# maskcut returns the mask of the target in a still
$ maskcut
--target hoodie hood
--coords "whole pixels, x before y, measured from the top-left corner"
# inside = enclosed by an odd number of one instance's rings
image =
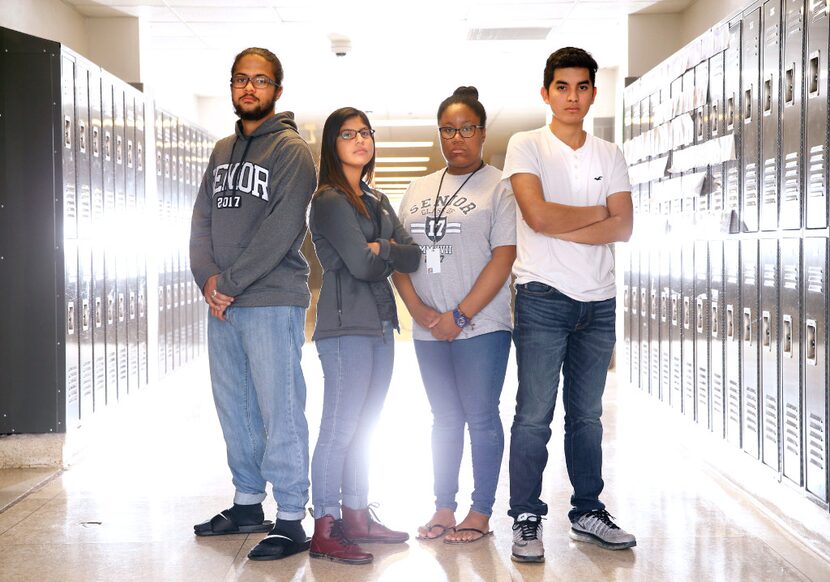
[[[294,116],[293,112],[280,112],[269,118],[254,130],[252,134],[248,136],[244,134],[242,126],[242,120],[237,120],[235,127],[235,133],[238,140],[246,140],[267,134],[274,134],[288,130],[292,131],[297,134],[299,134],[296,122],[294,120]]]

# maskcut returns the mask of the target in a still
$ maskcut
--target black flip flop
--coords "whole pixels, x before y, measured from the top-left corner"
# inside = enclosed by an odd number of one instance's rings
[[[433,529],[437,528],[441,528],[440,533],[436,536],[425,536],[417,535],[416,539],[423,541],[430,541],[442,538],[446,534],[451,531],[455,531],[455,526],[447,526],[440,524],[427,524],[421,527],[426,529],[429,534]]]
[[[493,530],[486,532],[476,528],[461,528],[455,529],[455,533],[468,531],[473,532],[480,534],[478,537],[468,540],[454,540],[444,539],[443,542],[444,544],[453,545],[460,545],[474,543],[479,541],[485,537],[493,535]]]
[[[201,537],[236,534],[258,533],[269,532],[273,526],[273,522],[266,520],[258,524],[249,524],[241,525],[236,522],[231,514],[230,510],[224,510],[209,520],[194,526],[194,534]]]
[[[298,543],[289,537],[276,533],[270,534],[261,540],[248,554],[249,560],[262,561],[275,560],[282,559],[297,553],[309,550],[311,543],[311,538],[307,537],[304,543]]]

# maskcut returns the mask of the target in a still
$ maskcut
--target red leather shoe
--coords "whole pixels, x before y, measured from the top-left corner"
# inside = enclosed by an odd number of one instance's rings
[[[360,543],[403,543],[409,539],[409,533],[391,530],[379,522],[373,510],[374,504],[366,508],[357,510],[342,506],[342,510],[344,533],[350,540]]]
[[[367,564],[373,561],[373,555],[364,551],[361,547],[351,541],[344,533],[342,520],[336,520],[330,515],[326,515],[320,518],[315,519],[315,527],[310,549],[310,556],[314,558],[321,558],[348,564]]]

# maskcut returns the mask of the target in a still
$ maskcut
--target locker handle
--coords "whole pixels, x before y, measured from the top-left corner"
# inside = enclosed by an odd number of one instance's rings
[[[726,335],[729,340],[734,340],[734,309],[732,305],[727,305],[726,310]]]
[[[703,333],[704,329],[703,307],[703,299],[699,297],[696,301],[696,329],[698,333]]]
[[[820,52],[816,52],[811,57],[809,61],[809,94],[811,97],[819,95],[820,91],[819,86],[819,70]]]
[[[161,176],[162,174],[162,159],[161,152],[157,150],[156,155],[156,162],[157,176]]]
[[[106,161],[110,161],[112,157],[111,154],[111,136],[109,131],[105,131],[104,140],[104,156]]]
[[[718,304],[714,302],[711,305],[711,333],[712,337],[717,337],[719,332],[718,325],[719,325],[718,316]]]
[[[141,143],[137,144],[137,168],[138,172],[143,171],[143,148]]]
[[[143,319],[145,316],[145,299],[144,292],[140,291],[138,295],[138,310],[139,318]]]
[[[735,100],[734,95],[727,99],[727,111],[726,116],[727,128],[731,130],[734,126],[735,106]]]
[[[765,310],[762,314],[762,341],[763,347],[767,349],[767,351],[771,351],[772,342],[771,341],[771,322],[770,313]]]
[[[129,294],[129,320],[135,320],[136,316],[136,297],[135,292],[130,291]]]
[[[647,292],[645,288],[641,288],[640,297],[640,304],[641,316],[647,316],[646,309],[647,309],[646,292]]]
[[[159,286],[158,290],[158,294],[159,312],[163,312],[165,308],[164,294],[164,290],[163,286]]]
[[[785,74],[785,105],[792,105],[794,102],[794,63],[786,69]]]
[[[713,103],[711,107],[711,116],[710,120],[711,136],[718,136],[718,103]]]
[[[668,293],[664,291],[661,295],[661,307],[660,305],[661,321],[663,322],[667,322],[668,312]]]
[[[744,96],[744,121],[747,123],[751,121],[752,117],[752,89],[750,88],[745,91]]]
[[[70,117],[66,116],[64,120],[64,144],[66,149],[72,149],[72,122]]]
[[[673,326],[678,326],[678,298],[676,294],[673,294],[671,300],[671,322]]]
[[[123,162],[123,145],[121,136],[116,136],[116,163],[120,166]]]
[[[764,105],[763,110],[765,115],[771,113],[772,103],[772,80],[771,76],[764,81],[764,92],[763,96],[764,100]]]
[[[628,286],[624,287],[623,296],[623,307],[626,312],[628,311],[629,307],[629,291]]]
[[[751,311],[749,308],[745,308],[743,312],[743,341],[746,343],[751,344],[752,320],[751,315]]]
[[[84,121],[79,121],[79,147],[80,153],[86,153],[86,129]]]
[[[132,168],[133,166],[133,144],[132,140],[127,139],[127,167]]]
[[[107,299],[107,322],[110,326],[113,322],[114,316],[114,303],[113,298],[110,294]]]
[[[657,318],[657,303],[656,292],[653,288],[651,291],[650,312],[651,319],[656,320]]]
[[[74,302],[68,302],[67,307],[67,335],[74,335],[75,331],[75,315]]]
[[[92,146],[93,144],[93,154],[96,158],[100,157],[100,147],[99,143],[100,139],[99,131],[98,127],[94,126],[92,132],[93,136],[92,137],[93,141]]]
[[[691,320],[691,303],[689,297],[683,297],[683,326],[686,330],[690,328]]]
[[[102,302],[100,297],[95,297],[95,328],[101,328],[103,324]]]
[[[123,293],[119,293],[118,298],[118,318],[119,322],[123,322],[125,318],[125,299]]]
[[[792,317],[788,315],[784,315],[783,318],[783,355],[788,358],[793,358],[792,337]]]
[[[808,320],[806,324],[806,346],[807,350],[806,355],[807,363],[813,366],[817,366],[817,352],[816,339],[817,335],[816,332],[817,326],[815,320]]]
[[[89,328],[89,303],[87,299],[82,299],[82,330],[86,332]]]

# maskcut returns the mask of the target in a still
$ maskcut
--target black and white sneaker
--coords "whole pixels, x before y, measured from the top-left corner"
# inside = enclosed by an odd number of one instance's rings
[[[636,537],[622,529],[612,521],[613,516],[603,509],[595,510],[581,516],[571,524],[570,538],[577,541],[592,543],[606,549],[615,550],[630,548],[636,546]]]
[[[541,516],[529,513],[523,513],[516,518],[512,527],[513,533],[513,539],[511,559],[517,562],[544,562],[544,549],[542,539],[542,529]]]

